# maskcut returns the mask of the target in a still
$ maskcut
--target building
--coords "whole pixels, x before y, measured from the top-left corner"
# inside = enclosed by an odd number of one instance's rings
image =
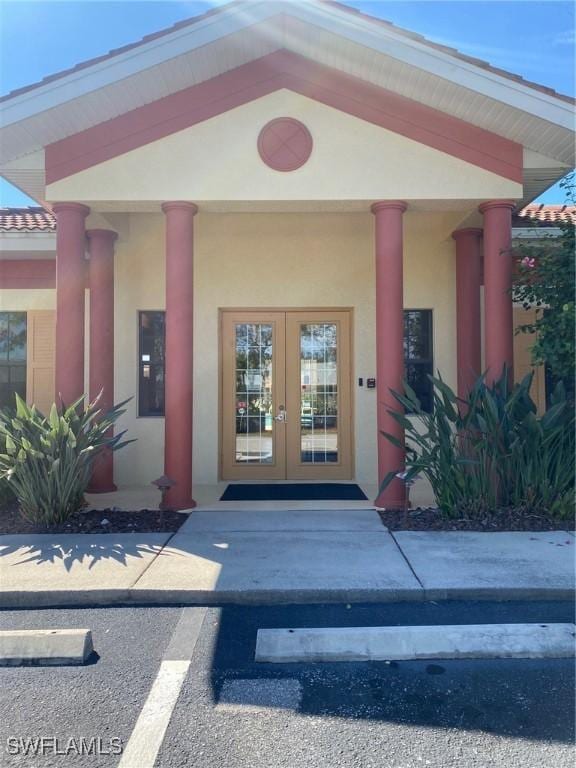
[[[334,2],[233,2],[2,98],[0,173],[47,208],[3,214],[15,224],[3,227],[0,269],[0,307],[13,349],[0,370],[7,386],[25,387],[28,398],[44,408],[57,394],[67,403],[87,392],[93,398],[102,388],[104,404],[131,398],[123,424],[138,441],[98,468],[93,485],[102,492],[119,485],[145,485],[163,472],[176,481],[169,502],[182,509],[193,505],[194,485],[214,485],[220,480],[355,480],[373,487],[389,470],[402,468],[403,454],[380,434],[383,430],[403,437],[387,412],[405,374],[425,401],[429,394],[426,374],[437,371],[463,394],[483,369],[492,380],[513,363],[514,353],[511,251],[513,216],[554,183],[574,165],[573,99]],[[379,497],[380,505],[401,505],[404,491],[399,482]],[[23,318],[25,312],[26,361],[22,350]],[[516,375],[530,363],[524,351]]]

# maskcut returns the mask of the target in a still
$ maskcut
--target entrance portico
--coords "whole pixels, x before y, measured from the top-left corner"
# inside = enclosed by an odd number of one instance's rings
[[[188,201],[162,203],[164,239],[165,304],[166,308],[165,369],[164,464],[160,469],[177,483],[170,492],[169,504],[180,509],[193,507],[193,453],[200,448],[193,445],[194,359],[194,308],[199,298],[202,306],[203,279],[197,287],[194,273],[194,220],[200,207]],[[407,214],[414,223],[423,217],[410,212],[410,205],[404,201],[382,200],[371,205],[372,223],[367,212],[361,216],[366,242],[373,241],[372,276],[362,287],[366,302],[374,302],[373,329],[376,386],[375,419],[372,426],[378,459],[376,480],[381,483],[388,473],[401,471],[404,462],[403,429],[388,411],[399,408],[390,391],[401,391],[405,372],[405,336],[403,315],[405,290],[404,228]],[[90,228],[86,234],[88,257],[88,283],[84,274],[76,289],[83,294],[85,283],[90,287],[90,347],[89,366],[90,396],[97,395],[96,383],[114,380],[114,345],[111,341],[115,285],[114,254],[115,231]],[[458,371],[470,371],[470,380],[481,373],[479,342],[480,334],[481,228],[464,228],[453,232],[456,279],[453,287],[458,333]],[[497,293],[487,290],[485,314],[496,318],[499,345],[511,304],[510,292]],[[509,251],[505,252],[506,235],[500,219],[496,219],[498,251],[494,260],[495,274],[491,278],[495,285],[505,285],[509,274]],[[397,507],[404,505],[404,487],[402,481],[395,481],[376,499],[379,506]],[[106,491],[113,487],[111,460],[107,460],[93,481],[93,491]],[[352,356],[344,373],[352,382],[372,371]],[[84,205],[66,203],[63,208],[75,217],[76,228],[83,224],[88,212]],[[84,381],[84,357],[78,369],[69,364],[64,371],[70,381]],[[361,398],[369,392],[353,387],[350,414],[362,408]],[[61,236],[57,246],[57,259],[69,259],[69,240]],[[57,348],[66,342],[67,325],[61,323],[57,328]],[[509,362],[496,347],[491,358],[499,369]],[[510,210],[509,201],[491,201],[487,210]],[[363,436],[356,435],[351,445],[355,453],[362,453]],[[486,349],[494,350],[494,340],[487,324]],[[109,384],[104,386],[106,407],[112,403]],[[299,413],[297,419],[301,431],[308,415]],[[69,290],[69,282],[59,282],[56,291],[58,302],[62,284]],[[389,443],[383,432],[393,435],[398,444]],[[221,399],[217,411],[226,414],[226,405]],[[219,215],[220,224],[226,227],[228,216]],[[289,218],[291,214],[277,214],[275,218]],[[241,480],[243,467],[240,463],[237,476]],[[201,403],[207,393],[201,392],[197,401]],[[72,390],[67,378],[62,385]],[[77,260],[84,261],[84,248]],[[408,263],[414,248],[410,243]],[[238,293],[233,305],[241,303]],[[230,214],[230,223],[239,218]]]
[[[224,455],[235,464],[229,475],[243,474],[245,457],[264,456],[267,451],[225,448],[225,434],[259,427],[258,440],[295,430],[285,444],[301,464],[286,476],[331,471],[372,487],[404,467],[404,433],[388,411],[399,407],[390,390],[400,390],[405,376],[427,409],[432,408],[429,375],[437,372],[464,396],[483,369],[493,382],[506,366],[512,377],[511,216],[513,205],[532,199],[574,165],[573,103],[559,95],[360,14],[323,2],[262,3],[249,1],[226,6],[4,98],[0,156],[2,175],[54,208],[57,223],[56,291],[21,295],[21,306],[48,313],[33,319],[35,359],[29,376],[55,367],[55,391],[66,403],[103,389],[103,404],[128,400],[121,426],[135,442],[102,464],[92,480],[95,489],[147,484],[164,473],[175,481],[167,502],[182,509],[195,505],[194,485],[214,486],[226,475]],[[260,386],[258,393],[225,384],[221,318],[224,313],[243,312],[280,314],[287,329],[292,313],[347,313],[350,328],[349,361],[345,363],[334,320],[303,334],[304,319],[296,332],[285,402],[270,400],[262,385],[262,366],[238,368],[242,345],[228,379]],[[396,478],[377,499],[379,505],[404,506],[404,484]],[[349,459],[336,469],[314,464],[323,449],[324,464],[340,462],[340,440],[349,432]],[[49,343],[49,314],[56,311],[55,365]],[[289,429],[276,417],[291,397]],[[303,359],[311,360],[309,381],[302,379]],[[484,346],[482,350],[481,297],[484,282]],[[246,361],[256,353],[246,335]],[[342,375],[349,384],[348,405],[342,385]]]

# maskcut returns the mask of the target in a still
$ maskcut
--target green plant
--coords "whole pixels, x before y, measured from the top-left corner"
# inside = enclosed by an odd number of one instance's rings
[[[0,477],[0,509],[15,499],[12,491],[8,482],[4,477]],[[0,453],[5,453],[5,442],[4,437],[0,432]]]
[[[84,494],[88,486],[94,460],[103,449],[118,450],[131,441],[122,441],[123,432],[113,436],[111,428],[122,414],[125,401],[103,414],[98,407],[99,398],[85,407],[83,397],[60,412],[54,404],[47,418],[16,395],[16,410],[0,412],[0,434],[4,438],[5,450],[0,455],[0,480],[6,481],[17,499],[22,515],[34,523],[47,526],[61,524],[84,505]]]
[[[421,473],[429,480],[440,508],[447,517],[473,516],[504,508],[520,509],[527,513],[545,512],[560,517],[573,515],[574,479],[574,413],[562,383],[558,384],[552,396],[550,409],[540,418],[530,395],[532,373],[510,389],[505,371],[500,380],[489,386],[480,377],[466,400],[462,400],[439,378],[430,377],[433,384],[433,412],[425,413],[413,390],[405,384],[405,394],[393,393],[403,410],[389,412],[404,428],[407,442],[406,451],[407,481]],[[391,471],[381,487],[386,488],[396,474]],[[397,439],[385,433],[386,438],[398,446]],[[404,409],[411,411],[416,418],[404,416]]]
[[[576,261],[574,257],[576,245],[576,229],[572,223],[559,221],[556,226],[560,231],[559,237],[545,237],[538,240],[535,245],[522,245],[515,248],[515,256],[517,260],[517,271],[513,293],[515,301],[521,302],[525,309],[534,308],[539,309],[534,322],[522,325],[516,331],[520,333],[535,333],[536,340],[531,352],[534,364],[546,363],[554,380],[563,382],[569,399],[574,400],[574,384],[576,377],[576,337],[574,331],[576,316],[575,294],[576,278]],[[561,184],[566,190],[568,204],[576,204],[576,187],[573,172]]]

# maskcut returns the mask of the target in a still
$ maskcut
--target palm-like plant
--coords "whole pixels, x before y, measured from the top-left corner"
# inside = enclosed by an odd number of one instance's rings
[[[503,376],[490,387],[481,376],[466,399],[459,398],[440,378],[430,377],[433,384],[433,408],[431,413],[424,411],[414,391],[405,383],[403,393],[392,393],[402,408],[389,414],[404,427],[406,438],[406,482],[421,474],[429,480],[440,508],[446,516],[475,515],[504,508],[516,508],[528,513],[544,512],[561,517],[570,517],[574,510],[574,414],[562,385],[558,385],[552,396],[552,406],[540,418],[530,393],[533,374],[527,375],[520,383],[510,388],[508,374],[505,370]],[[384,489],[396,475],[391,471],[381,484]],[[398,445],[398,439],[385,433],[388,440]],[[410,411],[413,416],[407,417],[403,410]]]
[[[98,407],[100,396],[85,407],[83,398],[60,410],[54,404],[47,417],[16,395],[16,409],[0,411],[0,433],[6,448],[0,455],[0,481],[6,482],[17,499],[22,515],[31,522],[47,526],[61,524],[84,505],[84,494],[88,486],[94,461],[105,448],[116,452],[133,440],[123,441],[125,430],[113,436],[112,427],[124,411],[125,400],[104,414]]]

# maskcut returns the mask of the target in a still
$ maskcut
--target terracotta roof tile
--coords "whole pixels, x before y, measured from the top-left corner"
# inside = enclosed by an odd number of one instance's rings
[[[560,223],[571,223],[576,225],[576,205],[560,205],[530,204],[516,214],[515,219],[515,225],[523,226],[546,225],[552,225]]]
[[[49,210],[39,207],[15,208],[0,208],[0,232],[56,232],[56,217]],[[576,225],[576,205],[558,205],[530,204],[514,215],[514,226],[552,225],[562,222],[570,222]]]
[[[322,4],[335,7],[341,11],[357,15],[370,22],[391,29],[404,36],[422,43],[432,48],[443,52],[469,63],[534,89],[548,94],[572,104],[576,103],[574,98],[557,92],[552,88],[527,80],[520,76],[492,65],[487,62],[465,54],[454,48],[436,43],[421,35],[397,26],[391,22],[373,16],[334,0],[315,0]],[[231,6],[242,3],[242,0],[231,0],[233,1],[211,9],[202,14],[177,22],[169,27],[147,35],[136,41],[110,51],[100,56],[82,62],[72,67],[48,76],[37,82],[12,91],[0,98],[0,102],[4,101],[44,85],[48,82],[61,78],[133,49],[185,27],[190,26],[204,20],[210,16],[223,13]]]
[[[25,208],[0,208],[0,231],[7,232],[54,232],[56,229],[56,218],[52,213],[41,207],[27,207]]]

